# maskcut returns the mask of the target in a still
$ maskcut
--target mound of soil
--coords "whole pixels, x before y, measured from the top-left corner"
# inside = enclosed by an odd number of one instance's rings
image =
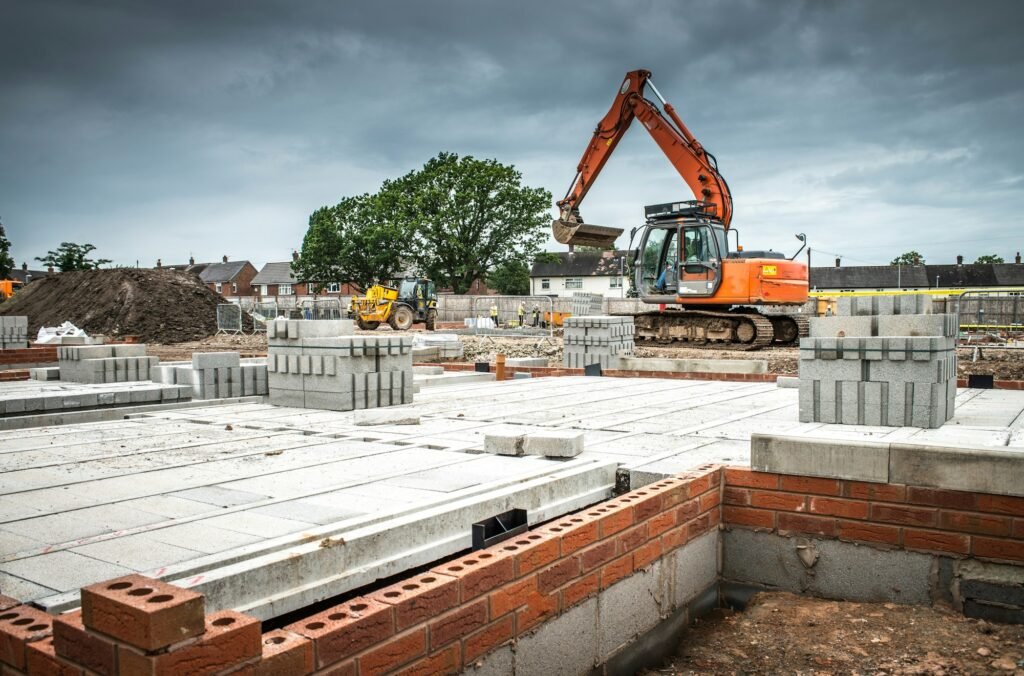
[[[134,335],[144,342],[175,343],[206,338],[217,332],[216,305],[226,302],[220,295],[210,290],[194,274],[164,269],[135,269],[128,268],[66,272],[46,277],[30,284],[0,305],[0,315],[24,315],[28,317],[30,336],[34,337],[41,326],[57,326],[68,320],[91,335],[100,334],[114,338],[126,335]]]

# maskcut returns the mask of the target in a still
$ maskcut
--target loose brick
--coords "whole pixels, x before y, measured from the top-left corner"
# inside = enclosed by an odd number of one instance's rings
[[[639,570],[646,567],[662,556],[662,545],[660,539],[653,539],[634,550],[633,557],[633,570]]]
[[[1017,517],[1024,517],[1024,498],[1020,497],[985,494],[979,494],[977,497],[977,506],[980,511],[1007,515]]]
[[[618,549],[621,552],[628,552],[638,547],[648,539],[647,534],[647,525],[645,521],[621,533],[618,537],[619,546]]]
[[[973,493],[949,490],[908,486],[907,489],[906,502],[913,504],[941,507],[951,509],[972,510],[976,507],[977,495]]]
[[[1024,561],[1024,542],[1020,541],[977,536],[973,536],[972,541],[972,553],[977,556],[994,559],[1018,562]]]
[[[580,553],[581,570],[585,573],[599,567],[616,556],[617,552],[617,541],[614,539],[608,539],[587,548]]]
[[[810,513],[842,517],[852,519],[866,519],[869,513],[869,504],[864,501],[857,501],[831,498],[811,497],[809,501]]]
[[[521,635],[545,620],[558,614],[560,598],[558,593],[547,595],[538,593],[529,597],[524,607],[516,612],[516,623],[517,633]]]
[[[733,467],[725,467],[724,472],[725,484],[728,486],[735,486],[764,489],[777,489],[779,486],[779,474],[756,472],[745,468]]]
[[[769,491],[752,491],[750,505],[754,507],[782,511],[801,512],[806,510],[806,504],[807,500],[805,496],[795,494]]]
[[[1010,517],[985,514],[942,511],[940,515],[940,526],[945,529],[975,534],[1002,536],[1007,536],[1011,534],[1011,521]]]
[[[107,638],[88,631],[84,626],[80,610],[53,617],[53,644],[57,655],[71,662],[82,666],[103,676],[113,676],[116,672],[116,664],[117,646]]]
[[[71,663],[57,656],[50,637],[27,645],[27,670],[29,674],[43,676],[80,676],[85,673],[81,667]]]
[[[488,620],[488,599],[481,599],[473,604],[453,610],[430,623],[430,649],[433,651],[450,643],[461,639],[486,624]]]
[[[633,558],[632,554],[628,554],[606,564],[600,571],[601,575],[600,585],[602,590],[607,588],[632,574],[633,570]]]
[[[794,532],[832,537],[836,535],[837,529],[835,519],[800,514],[781,512],[778,516],[778,529],[779,533],[788,532]]]
[[[462,664],[461,649],[459,644],[452,644],[443,650],[418,660],[396,672],[397,676],[429,676],[459,674],[462,670]]]
[[[0,661],[20,670],[25,670],[27,656],[26,652],[28,644],[45,639],[52,634],[51,619],[47,614],[34,608],[22,605],[0,612]]]
[[[874,503],[871,507],[871,520],[914,526],[936,526],[938,510],[929,508],[908,507]]]
[[[914,549],[947,552],[959,554],[967,554],[970,550],[969,539],[968,535],[961,535],[931,531],[905,528],[903,538],[903,546],[908,549]]]
[[[468,636],[463,641],[463,647],[464,661],[467,666],[510,640],[514,637],[515,627],[514,616],[508,615],[490,624]]]
[[[533,532],[522,535],[511,543],[518,548],[514,557],[516,577],[522,576],[554,561],[559,558],[561,538],[558,534]]]
[[[357,658],[358,672],[366,674],[380,674],[387,673],[410,662],[426,653],[427,637],[427,629],[422,627],[391,638],[381,645],[371,650]]]
[[[269,676],[311,674],[314,670],[314,658],[313,643],[307,638],[286,630],[275,630],[262,635],[262,660],[256,665],[255,672],[256,676]]]
[[[192,637],[198,636],[204,632],[205,610],[203,595],[139,575],[130,575],[82,588],[81,593],[82,619],[85,627],[112,637],[123,643],[147,651],[157,650]]]
[[[502,551],[491,548],[474,553],[469,556],[435,568],[434,572],[458,578],[460,582],[460,598],[463,603],[482,594],[489,592],[514,579],[515,575],[515,552]]]
[[[727,525],[736,525],[754,528],[774,529],[775,525],[775,512],[772,511],[725,505],[722,509],[724,520]]]
[[[867,542],[894,545],[900,545],[900,529],[895,526],[888,526],[862,522],[839,521],[839,538],[845,540],[859,542]]]
[[[563,611],[575,605],[585,599],[597,594],[600,588],[599,581],[599,572],[596,571],[588,575],[578,578],[563,588],[561,600],[561,607]]]
[[[846,497],[876,501],[901,503],[905,501],[906,493],[906,486],[897,484],[886,484],[850,481],[843,481],[844,487],[843,493]]]
[[[459,601],[459,580],[453,577],[436,573],[428,573],[415,576],[369,595],[374,599],[395,608],[396,631],[401,631],[427,619],[438,616],[443,612],[456,606]]]
[[[819,495],[836,496],[841,495],[841,486],[839,480],[804,476],[790,475],[782,475],[780,478],[780,486],[781,490],[786,491]]]
[[[384,641],[395,633],[394,612],[392,607],[370,598],[360,597],[348,603],[337,606],[284,628],[313,640],[317,668],[322,668],[345,659],[365,649]]]
[[[262,646],[259,620],[235,611],[220,611],[206,616],[205,631],[198,641],[181,644],[164,653],[145,654],[125,645],[119,646],[118,659],[118,673],[122,676],[175,676],[181,674],[211,674],[239,666],[248,661],[258,659],[262,653]]]
[[[580,563],[578,558],[572,557],[561,560],[537,572],[537,589],[540,594],[545,595],[566,584],[580,574]]]
[[[537,586],[537,575],[532,575],[528,577],[506,585],[492,592],[489,597],[490,618],[497,618],[520,607],[525,603],[525,599],[532,593],[536,592]]]
[[[723,490],[723,502],[728,505],[746,506],[750,504],[750,499],[751,491],[748,489],[730,486],[726,486]]]

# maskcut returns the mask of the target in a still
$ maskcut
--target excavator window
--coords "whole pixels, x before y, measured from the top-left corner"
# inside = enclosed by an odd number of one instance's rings
[[[678,282],[678,228],[672,227],[650,228],[644,242],[641,263],[642,286],[648,294],[659,294],[674,293]]]

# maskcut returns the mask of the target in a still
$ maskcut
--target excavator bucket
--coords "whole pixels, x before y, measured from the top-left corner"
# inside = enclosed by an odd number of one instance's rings
[[[623,233],[622,229],[584,223],[578,223],[557,219],[552,221],[552,232],[555,240],[562,244],[588,246],[607,248],[613,247],[616,239]]]

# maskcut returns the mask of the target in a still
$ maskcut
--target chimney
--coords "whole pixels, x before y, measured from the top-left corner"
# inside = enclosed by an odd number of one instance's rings
[[[292,260],[297,262],[298,261],[300,257],[298,252],[293,250],[292,255]]]
[[[190,255],[189,261],[189,265],[194,265],[195,263],[194,257],[191,257]]]
[[[840,258],[837,257],[835,260],[835,267],[838,268],[840,267]]]
[[[1019,251],[1016,253],[1015,260],[1015,264],[1020,265],[1022,261],[1021,257],[1021,253]]]
[[[27,262],[23,262],[22,266],[21,266],[23,271],[27,272],[28,271],[28,267]],[[1020,262],[1019,258],[1020,258],[1018,253],[1018,263]]]
[[[957,266],[962,266],[963,264],[963,256],[961,255],[959,255],[955,258],[957,258]]]
[[[156,263],[156,267],[159,269],[162,268],[162,264],[161,259],[158,258]]]
[[[222,258],[222,262],[225,263],[229,262],[228,261],[228,257],[229,256],[225,255]]]
[[[52,274],[54,273],[54,269],[53,266],[48,266],[47,270],[48,274]]]

